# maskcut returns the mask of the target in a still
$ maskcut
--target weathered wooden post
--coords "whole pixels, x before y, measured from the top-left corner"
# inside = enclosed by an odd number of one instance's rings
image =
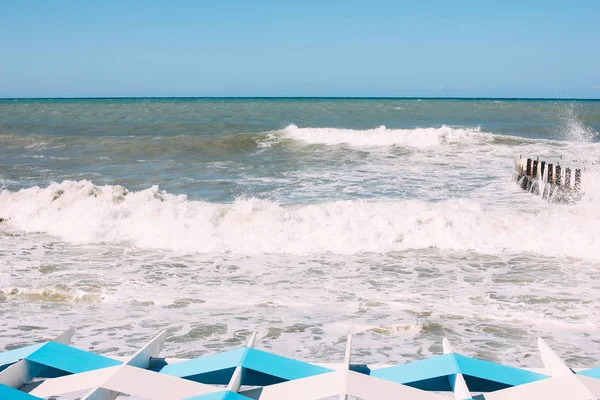
[[[524,174],[524,165],[522,155],[520,155],[519,158],[519,174],[522,175]]]
[[[546,163],[547,162],[543,161],[541,163],[541,178],[543,179],[544,174],[546,165]]]
[[[576,168],[574,180],[571,167],[563,168],[558,161],[557,164],[549,163],[540,160],[540,157],[532,158],[525,158],[521,155],[515,159],[515,172],[513,178],[521,188],[537,195],[541,194],[543,199],[550,202],[561,203],[573,203],[581,199],[582,195],[581,189],[581,170]]]

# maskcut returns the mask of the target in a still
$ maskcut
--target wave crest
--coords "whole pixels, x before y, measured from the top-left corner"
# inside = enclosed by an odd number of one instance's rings
[[[339,254],[382,253],[412,249],[435,248],[493,254],[508,252],[530,252],[548,255],[600,259],[600,254],[595,250],[600,243],[600,213],[596,206],[556,207],[551,218],[545,218],[533,212],[504,207],[490,208],[469,200],[454,200],[432,203],[415,200],[393,201],[338,201],[316,204],[285,206],[271,201],[254,199],[240,199],[229,205],[188,200],[186,196],[170,194],[155,187],[136,192],[129,192],[121,186],[97,186],[88,181],[52,183],[46,188],[33,187],[16,192],[4,191],[0,193],[0,216],[10,219],[0,225],[0,229],[16,229],[27,232],[43,232],[73,243],[127,243],[143,248],[169,249],[182,252],[255,254],[260,253],[317,254],[330,252]]]
[[[289,125],[282,132],[285,137],[311,144],[338,145],[342,144],[356,147],[399,146],[422,148],[437,146],[448,143],[454,143],[474,140],[491,137],[491,134],[482,132],[479,127],[471,128],[454,128],[444,125],[438,128],[390,129],[383,126],[374,129],[360,130],[333,128],[300,128],[295,125]]]

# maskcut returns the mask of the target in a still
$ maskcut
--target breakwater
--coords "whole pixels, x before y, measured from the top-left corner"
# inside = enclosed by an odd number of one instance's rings
[[[525,159],[521,156],[515,160],[513,178],[522,189],[530,192],[536,195],[541,195],[543,199],[549,202],[567,204],[576,202],[580,200],[582,196],[582,171],[580,168],[574,169],[567,167],[563,168],[559,163],[540,161],[539,157],[535,159],[529,158]]]

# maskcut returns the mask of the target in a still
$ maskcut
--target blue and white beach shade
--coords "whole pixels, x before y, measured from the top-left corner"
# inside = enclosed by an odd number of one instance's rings
[[[450,353],[396,366],[371,371],[370,375],[376,377],[428,391],[452,391],[452,386],[449,378],[457,374],[461,374],[470,390],[476,392],[488,392],[533,382],[547,378],[548,376],[526,370],[485,361],[468,357],[458,354]]]
[[[329,369],[251,348],[243,348],[165,366],[159,371],[165,374],[204,383],[226,385],[230,380],[236,368],[241,366],[245,371],[242,380],[242,385],[257,386],[263,386],[312,376],[332,371]]]
[[[455,353],[447,340],[443,341],[444,355],[385,368],[358,367],[351,364],[352,336],[348,336],[344,363],[328,368],[284,357],[254,348],[256,334],[252,335],[246,347],[189,360],[171,363],[159,358],[166,339],[166,332],[162,332],[125,360],[117,360],[68,346],[72,332],[58,340],[0,353],[0,400],[24,400],[45,399],[74,392],[84,392],[83,400],[114,400],[121,394],[152,400],[311,400],[333,397],[344,399],[351,397],[367,400],[449,400],[448,396],[437,392],[447,392],[456,400],[510,400],[514,399],[575,400],[600,399],[600,368],[589,369],[576,374],[539,338],[538,345],[544,366],[543,373],[503,365],[469,357]]]
[[[42,400],[41,398],[33,396],[29,394],[14,388],[1,384],[0,385],[0,399],[5,400]]]
[[[0,353],[0,372],[7,368],[9,366],[23,359],[24,359],[38,350],[48,342],[40,343]],[[72,328],[54,338],[52,342],[68,345],[71,341],[76,329]]]
[[[190,397],[184,400],[251,400],[251,398],[241,395],[241,394],[229,391],[218,391],[220,392],[215,392],[204,395]]]

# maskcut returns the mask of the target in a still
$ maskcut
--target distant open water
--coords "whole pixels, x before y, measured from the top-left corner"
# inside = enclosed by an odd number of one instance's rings
[[[540,366],[535,338],[542,335],[572,367],[597,365],[600,361],[600,144],[600,101],[408,99],[53,99],[45,100],[0,100],[0,218],[10,219],[0,224],[0,351],[53,336],[76,325],[75,346],[113,355],[128,355],[163,329],[170,332],[164,355],[190,357],[241,346],[255,329],[259,335],[258,346],[284,355],[320,362],[342,362],[346,333],[354,333],[353,362],[398,363],[441,352],[441,339],[446,336],[460,353],[516,365]],[[552,205],[520,189],[511,180],[513,161],[520,153],[583,169],[584,198],[576,205]]]

